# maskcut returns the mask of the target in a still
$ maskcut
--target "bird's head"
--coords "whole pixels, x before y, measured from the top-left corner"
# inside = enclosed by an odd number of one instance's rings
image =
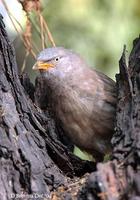
[[[84,62],[83,60],[78,54],[74,53],[70,50],[66,49],[62,47],[51,47],[53,48],[49,48],[45,49],[42,51],[40,53],[37,57],[37,62],[34,64],[33,69],[35,70],[39,70],[44,73],[47,74],[62,75],[67,74],[67,72],[71,73],[75,73],[76,69],[77,71],[79,67],[81,68]]]

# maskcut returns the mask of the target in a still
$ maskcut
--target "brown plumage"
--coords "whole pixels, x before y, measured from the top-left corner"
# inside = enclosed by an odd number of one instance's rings
[[[115,82],[105,75],[99,72],[88,67],[84,60],[77,54],[69,50],[59,47],[45,49],[41,52],[37,58],[37,62],[32,69],[40,69],[41,75],[45,77],[46,83],[46,89],[49,95],[48,100],[53,112],[56,117],[61,123],[67,135],[75,145],[84,150],[92,154],[95,159],[99,161],[103,159],[103,156],[111,150],[111,146],[110,141],[113,133],[115,112],[116,100],[116,93]]]

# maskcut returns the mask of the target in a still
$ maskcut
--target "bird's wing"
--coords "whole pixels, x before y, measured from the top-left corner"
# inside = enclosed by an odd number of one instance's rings
[[[81,77],[77,76],[77,81],[73,82],[76,83],[75,87],[73,86],[74,89],[78,94],[80,98],[79,98],[85,107],[85,108],[89,114],[94,127],[94,129],[100,129],[100,128],[108,130],[108,133],[106,133],[106,137],[109,133],[111,129],[112,131],[113,122],[113,118],[115,114],[116,98],[116,91],[115,82],[111,79],[105,75],[100,72],[93,70],[89,69],[88,71],[87,69],[79,76]],[[103,126],[99,126],[99,122],[101,122]],[[104,134],[102,130],[99,132]]]
[[[95,101],[95,103],[99,101],[99,100],[103,100],[113,105],[114,107],[116,104],[116,89],[115,82],[110,78],[101,72],[99,72],[95,70],[89,69],[87,69],[82,72],[84,73],[80,73],[75,77],[75,81],[70,81],[76,85],[72,87],[78,92],[80,97],[83,98],[89,99],[91,101]]]

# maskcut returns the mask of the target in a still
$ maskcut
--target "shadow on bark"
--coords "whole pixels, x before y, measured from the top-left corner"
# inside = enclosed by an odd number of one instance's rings
[[[126,66],[125,55],[125,48],[120,61],[120,73],[116,76],[118,91],[118,100],[115,132],[112,141],[113,147],[112,160],[105,163],[94,163],[82,160],[73,155],[71,151],[73,147],[66,138],[63,137],[63,132],[62,127],[55,123],[52,116],[50,116],[45,104],[46,100],[46,94],[42,92],[43,88],[43,79],[36,79],[36,90],[26,74],[19,78],[15,57],[15,52],[7,36],[1,16],[0,21],[0,158],[0,199],[7,200],[16,198],[24,200],[29,199],[77,199],[81,200],[104,199],[110,200],[129,199],[138,199],[140,194],[140,128],[140,37],[134,41],[133,49],[130,55],[129,60],[128,67]]]

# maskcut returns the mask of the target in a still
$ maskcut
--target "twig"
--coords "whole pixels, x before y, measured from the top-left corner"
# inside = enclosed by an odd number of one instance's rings
[[[9,17],[11,21],[13,26],[18,34],[20,35],[20,33],[15,25],[15,24],[12,18],[13,15],[11,13],[5,1],[6,0],[2,0],[2,2],[6,10]]]
[[[23,73],[25,69],[26,65],[27,58],[29,55],[29,51],[26,51],[26,52],[23,63],[21,70],[21,73]]]
[[[56,47],[54,46],[56,46],[51,33],[48,27],[47,23],[42,16],[43,20],[44,26],[47,32],[48,37],[50,41],[52,44],[52,46]]]
[[[44,35],[44,29],[43,18],[41,14],[39,13],[41,12],[38,12],[40,25],[41,41],[42,43],[42,49],[46,48],[45,47],[45,43],[44,40],[45,42]]]
[[[37,33],[39,37],[41,37],[40,28],[39,30],[38,25],[37,27],[35,23],[30,16],[29,14],[29,16],[30,20]],[[46,41],[44,40],[45,47],[47,47]],[[39,52],[39,51],[38,50],[38,52]]]
[[[24,45],[26,49],[27,47],[28,50],[35,59],[36,57],[36,55],[32,49],[28,48],[28,43],[26,43],[26,42],[22,37],[14,22],[12,16],[13,16],[10,11],[5,1],[6,0],[2,0],[2,2],[6,10],[11,21],[13,26],[18,34],[21,40],[21,42],[22,40]],[[23,30],[22,26],[20,25],[19,25],[22,30]]]

